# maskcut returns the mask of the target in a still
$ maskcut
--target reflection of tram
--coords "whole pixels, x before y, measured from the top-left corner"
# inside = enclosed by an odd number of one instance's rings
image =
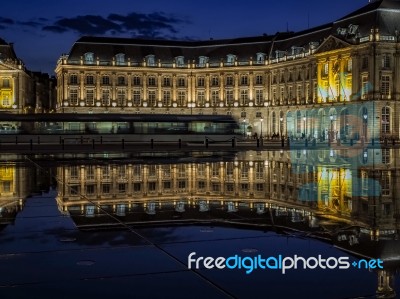
[[[225,136],[230,135],[240,135],[240,129],[238,124],[232,116],[226,115],[177,115],[167,114],[163,115],[155,114],[106,114],[48,114],[16,115],[0,115],[0,123],[12,123],[15,128],[20,128],[15,133],[34,134],[118,134],[184,135],[210,135],[214,136],[221,135]]]

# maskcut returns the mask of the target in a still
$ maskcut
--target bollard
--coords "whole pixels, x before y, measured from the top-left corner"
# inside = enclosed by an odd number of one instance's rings
[[[208,148],[209,142],[208,138],[206,138],[205,142],[206,148]]]
[[[40,136],[38,136],[38,144],[40,144]]]
[[[95,149],[95,140],[93,137],[92,142],[92,149]]]
[[[180,138],[178,142],[179,144],[179,148],[181,148],[181,140]]]
[[[154,140],[152,138],[151,140],[151,148],[153,149],[154,144]]]
[[[31,138],[30,140],[30,148],[31,152],[33,148],[33,142]]]
[[[126,148],[125,147],[125,142],[123,138],[122,140],[122,149]]]

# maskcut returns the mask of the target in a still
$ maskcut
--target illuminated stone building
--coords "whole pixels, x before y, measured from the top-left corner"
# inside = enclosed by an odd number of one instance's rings
[[[368,141],[382,137],[399,137],[398,102],[400,95],[400,66],[398,20],[400,16],[400,2],[395,0],[381,0],[371,2],[364,7],[334,22],[303,31],[227,40],[191,41],[149,40],[99,37],[83,37],[76,41],[69,54],[61,55],[55,70],[58,82],[57,112],[100,113],[105,112],[128,113],[215,114],[231,114],[239,121],[244,131],[266,136],[276,134],[297,138],[305,136],[323,141],[340,139],[345,141],[350,139]]]
[[[34,104],[33,93],[33,82],[22,61],[17,57],[12,44],[8,44],[4,40],[0,39],[0,112],[23,113],[31,112]]]

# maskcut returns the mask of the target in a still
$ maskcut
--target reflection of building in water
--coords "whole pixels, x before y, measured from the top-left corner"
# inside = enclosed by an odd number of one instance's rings
[[[108,223],[116,223],[117,219],[127,222],[146,223],[150,221],[227,219],[231,222],[282,226],[319,234],[332,239],[339,247],[356,255],[384,260],[385,270],[377,272],[378,280],[377,296],[389,297],[394,295],[393,274],[397,266],[390,266],[385,262],[396,257],[398,232],[398,190],[396,157],[400,154],[398,149],[367,149],[363,150],[305,150],[252,152],[240,153],[231,161],[209,161],[192,163],[144,164],[115,162],[110,164],[78,164],[58,166],[57,174],[60,184],[58,199],[61,209],[69,212],[78,225]]]
[[[273,151],[239,153],[233,161],[215,161],[199,163],[144,164],[128,163],[72,165],[58,167],[57,173],[59,180],[63,183],[59,193],[59,199],[66,205],[87,205],[89,200],[95,203],[106,201],[114,204],[116,209],[119,202],[141,201],[146,202],[166,200],[178,201],[199,199],[228,201],[235,200],[245,200],[252,202],[267,200],[311,208],[340,217],[356,216],[361,220],[372,225],[372,216],[378,216],[380,220],[375,219],[375,225],[388,225],[387,229],[392,227],[394,217],[397,213],[397,204],[394,200],[395,185],[395,159],[391,159],[394,150],[375,150],[364,151],[303,150],[283,152]]]
[[[29,179],[32,177],[29,173],[29,169],[21,166],[21,167],[13,163],[0,164],[0,229],[11,223],[13,223],[18,212],[22,209],[24,200],[29,194],[31,190],[31,183]]]

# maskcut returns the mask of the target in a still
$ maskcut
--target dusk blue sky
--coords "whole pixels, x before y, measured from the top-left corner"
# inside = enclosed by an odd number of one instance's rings
[[[256,1],[218,0],[188,1],[176,0],[149,0],[145,1],[125,0],[99,1],[85,0],[39,0],[29,1],[15,0],[2,3],[0,13],[0,37],[9,42],[13,42],[17,54],[31,70],[47,72],[53,74],[57,60],[62,53],[68,53],[74,42],[82,35],[94,35],[128,37],[147,37],[204,40],[212,38],[216,39],[273,34],[279,31],[286,31],[287,27],[292,31],[297,31],[331,22],[367,4],[369,0],[337,0],[333,1],[303,0]]]

